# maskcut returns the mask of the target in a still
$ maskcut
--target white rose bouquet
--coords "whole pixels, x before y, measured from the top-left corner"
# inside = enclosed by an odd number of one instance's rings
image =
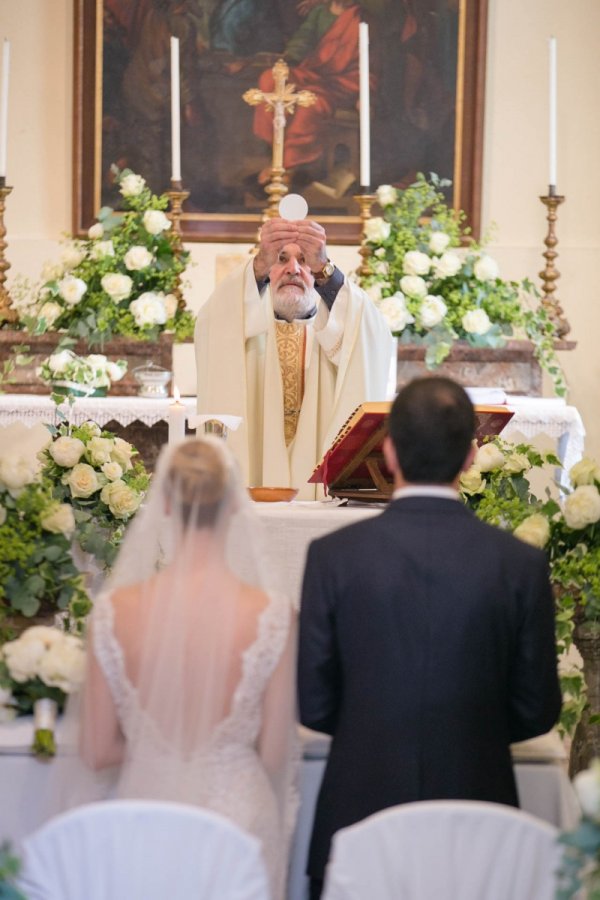
[[[11,699],[6,705],[12,707],[16,715],[34,715],[35,734],[32,750],[37,755],[47,757],[55,755],[54,724],[57,713],[62,711],[67,695],[75,691],[82,684],[85,665],[85,653],[82,639],[74,634],[68,634],[55,627],[34,626],[24,631],[16,640],[4,643],[0,649],[0,687],[11,692]]]
[[[566,387],[553,347],[554,327],[543,308],[535,305],[537,295],[532,284],[526,280],[519,283],[501,279],[497,262],[479,245],[471,240],[465,247],[469,232],[464,226],[464,214],[448,208],[440,189],[448,184],[432,175],[428,181],[421,173],[414,184],[403,191],[384,184],[376,192],[383,214],[366,221],[363,250],[370,272],[357,278],[389,323],[391,331],[404,343],[421,344],[426,348],[425,361],[428,368],[436,368],[448,356],[456,339],[477,347],[500,348],[517,330],[532,341],[537,359],[552,377],[557,395],[565,395]]]
[[[120,214],[107,207],[101,209],[96,223],[92,225],[85,240],[73,240],[66,246],[58,263],[45,267],[33,302],[21,302],[18,308],[26,328],[35,333],[50,331],[66,331],[72,337],[101,345],[116,335],[155,341],[161,331],[173,332],[176,340],[184,340],[193,334],[194,318],[179,295],[179,283],[189,259],[165,211],[169,197],[153,195],[142,177],[127,170],[114,171],[126,210]]]
[[[68,347],[58,350],[45,359],[37,369],[36,374],[58,394],[69,394],[91,396],[104,396],[113,382],[120,380],[127,370],[127,362],[123,360],[111,361],[103,354],[91,354],[83,357],[76,354]]]

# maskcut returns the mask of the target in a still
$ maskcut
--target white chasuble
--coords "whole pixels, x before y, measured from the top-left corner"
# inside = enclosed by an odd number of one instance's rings
[[[195,336],[199,414],[229,414],[243,417],[241,428],[228,434],[228,444],[240,462],[248,486],[299,487],[298,499],[314,499],[324,492],[306,481],[350,414],[361,402],[385,399],[394,344],[387,324],[364,292],[346,278],[330,311],[315,291],[316,314],[313,319],[291,323],[291,329],[280,328],[279,341],[269,286],[259,295],[251,259],[220,283],[198,314]],[[303,365],[294,364],[290,355],[293,347],[304,348]]]

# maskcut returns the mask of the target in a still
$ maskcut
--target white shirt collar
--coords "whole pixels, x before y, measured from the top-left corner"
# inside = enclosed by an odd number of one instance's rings
[[[419,496],[445,498],[443,499],[461,500],[458,491],[451,487],[440,485],[410,485],[396,489],[391,496],[393,500]]]

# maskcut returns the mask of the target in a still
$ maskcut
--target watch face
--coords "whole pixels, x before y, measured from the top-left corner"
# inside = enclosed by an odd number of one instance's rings
[[[333,273],[335,268],[334,264],[329,261],[322,267],[322,273],[321,277],[329,278]]]

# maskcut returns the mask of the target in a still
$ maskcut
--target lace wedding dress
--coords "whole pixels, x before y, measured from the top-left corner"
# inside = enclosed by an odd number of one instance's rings
[[[289,710],[270,709],[266,714],[280,716],[280,723],[265,722],[265,695],[286,654],[294,654],[293,615],[290,604],[283,598],[272,594],[258,618],[256,640],[242,651],[240,679],[231,696],[228,714],[216,723],[200,747],[186,746],[186,740],[170,732],[169,703],[165,703],[165,721],[156,710],[149,714],[140,697],[140,689],[127,674],[126,652],[114,633],[115,611],[109,594],[103,594],[95,601],[93,625],[93,650],[111,694],[120,727],[125,739],[126,752],[117,774],[116,797],[162,799],[188,803],[212,810],[227,817],[261,840],[274,897],[284,898],[287,859],[298,802],[294,775],[298,760],[297,749],[292,747],[280,727],[283,721],[290,718]],[[271,741],[272,746],[261,752],[260,736],[270,724],[276,735]],[[191,687],[186,703],[194,704],[194,691]],[[287,667],[295,665],[291,658]],[[293,698],[286,699],[293,707]]]

